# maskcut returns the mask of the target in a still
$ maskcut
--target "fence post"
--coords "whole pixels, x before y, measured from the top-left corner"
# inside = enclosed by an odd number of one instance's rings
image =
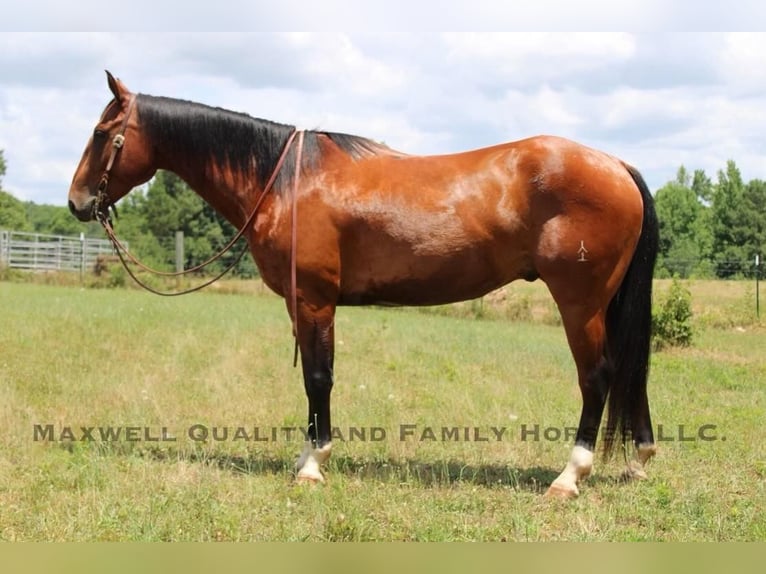
[[[10,232],[3,229],[0,233],[0,267],[4,266],[10,267],[10,263],[8,254],[9,248],[9,236]]]
[[[184,268],[184,231],[176,231],[175,238],[175,262],[176,272],[181,272]]]
[[[756,255],[755,258],[755,316],[761,319],[761,291],[760,287],[761,269],[761,259],[760,255]]]
[[[86,262],[85,243],[85,237],[84,232],[80,232],[80,283],[82,284],[84,280],[84,275]]]
[[[175,265],[177,273],[181,273],[184,268],[184,231],[176,231],[175,238]],[[181,280],[181,276],[176,276],[176,288],[180,290]]]

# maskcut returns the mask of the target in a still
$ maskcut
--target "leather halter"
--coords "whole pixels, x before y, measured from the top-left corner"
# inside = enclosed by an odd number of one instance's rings
[[[99,182],[97,190],[96,200],[93,207],[95,216],[100,222],[102,217],[108,219],[108,212],[111,202],[106,192],[108,185],[111,171],[117,156],[124,144],[125,138],[125,134],[130,117],[136,101],[136,95],[131,95],[129,104],[121,125],[119,132],[113,137],[111,153],[104,171]]]

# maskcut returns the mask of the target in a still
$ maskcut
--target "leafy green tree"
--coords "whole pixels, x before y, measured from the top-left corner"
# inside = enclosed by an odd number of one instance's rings
[[[149,222],[146,216],[146,208],[147,200],[144,189],[136,189],[119,202],[119,217],[114,222],[118,237],[128,242],[130,251],[145,264],[158,269],[172,270],[170,263],[170,256],[166,248],[162,246],[150,229]]]
[[[223,248],[238,231],[207,204],[182,180],[172,172],[160,171],[146,187],[134,190],[119,202],[119,217],[113,221],[119,237],[128,242],[131,252],[150,266],[160,269],[173,270],[175,263],[175,231],[184,231],[185,268],[190,268],[208,259]],[[2,178],[6,172],[5,157],[0,149],[0,228],[49,234],[75,236],[83,232],[90,237],[104,237],[103,231],[96,222],[84,224],[73,218],[66,207],[23,202],[2,190]],[[208,274],[221,270],[235,259],[246,243],[241,239],[239,244],[206,270]],[[256,276],[257,270],[250,256],[245,256],[234,271],[241,276]]]
[[[23,202],[19,200],[7,192],[3,191],[2,186],[2,179],[6,172],[6,165],[3,150],[0,150],[0,229],[4,229],[14,231],[26,231],[30,229],[30,225],[27,218]]]
[[[30,223],[31,230],[37,233],[70,236],[77,236],[82,232],[89,237],[103,237],[103,232],[97,223],[84,224],[72,216],[67,207],[44,204],[36,204],[32,202],[25,202],[26,215]]]
[[[692,175],[682,166],[678,171],[676,178],[657,191],[655,201],[660,227],[658,270],[666,275],[684,277],[694,274],[698,275],[713,274],[722,278],[746,275],[752,271],[755,254],[762,254],[766,241],[766,181],[754,180],[745,184],[735,162],[730,159],[725,169],[718,172],[717,182],[713,183],[703,170],[695,170]]]
[[[689,277],[699,266],[701,261],[709,256],[712,244],[712,236],[709,230],[709,208],[702,203],[700,193],[706,193],[704,172],[695,172],[694,181],[682,165],[678,171],[676,179],[668,183],[656,192],[655,202],[660,228],[659,267],[672,276]]]
[[[31,227],[27,218],[23,202],[12,196],[10,193],[0,190],[0,229],[15,231],[30,231]]]
[[[752,234],[748,227],[748,208],[745,198],[746,187],[743,181],[739,170],[733,160],[728,160],[726,169],[718,172],[718,182],[715,187],[712,199],[712,215],[711,220],[713,236],[713,251],[716,264],[716,274],[723,278],[732,277],[745,272],[752,247],[748,245]]]
[[[691,182],[691,187],[698,199],[703,205],[709,205],[712,200],[714,191],[714,186],[712,180],[706,175],[704,170],[696,169]]]
[[[754,255],[763,256],[766,245],[766,182],[756,179],[749,182],[745,187],[743,197],[742,215],[745,222],[745,247],[747,260],[754,264]]]
[[[172,266],[175,260],[174,251],[176,231],[183,231],[184,239],[185,269],[194,266],[208,259],[224,247],[237,231],[224,218],[219,215],[182,180],[175,174],[165,171],[160,171],[148,186],[145,196],[139,196],[135,203],[136,210],[143,216],[146,231],[150,233],[164,254],[164,261],[167,266]],[[244,246],[243,239],[237,246],[209,267],[208,272],[221,270],[230,263]],[[255,274],[255,267],[250,258],[245,256],[238,267],[238,275],[251,276]]]

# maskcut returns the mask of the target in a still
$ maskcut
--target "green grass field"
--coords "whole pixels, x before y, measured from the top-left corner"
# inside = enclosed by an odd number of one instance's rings
[[[543,499],[542,493],[564,466],[572,445],[566,429],[578,423],[580,402],[573,363],[555,312],[542,284],[520,284],[478,302],[431,310],[340,309],[338,316],[333,421],[338,431],[325,486],[294,485],[291,468],[303,442],[295,428],[305,425],[306,402],[299,370],[292,368],[292,340],[284,303],[256,286],[228,283],[204,293],[171,300],[129,289],[115,290],[0,282],[0,539],[50,541],[140,540],[144,541],[271,540],[681,540],[766,540],[766,449],[764,445],[766,328],[751,316],[752,287],[741,283],[691,283],[697,328],[694,346],[654,354],[649,389],[655,425],[663,425],[659,453],[649,467],[649,480],[625,485],[618,480],[624,464],[621,458],[597,466],[574,502]],[[100,440],[98,427],[122,433],[118,440]]]

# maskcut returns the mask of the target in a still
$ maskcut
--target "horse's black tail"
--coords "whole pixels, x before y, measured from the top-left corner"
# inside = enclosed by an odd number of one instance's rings
[[[643,221],[641,233],[631,262],[619,288],[609,305],[606,320],[606,356],[611,369],[607,424],[604,434],[604,455],[607,459],[614,450],[617,435],[624,446],[630,439],[633,432],[639,430],[631,428],[639,409],[646,409],[647,425],[651,433],[646,394],[650,355],[652,318],[651,314],[653,273],[658,249],[658,222],[651,194],[639,171],[625,164],[641,194],[643,202]]]

